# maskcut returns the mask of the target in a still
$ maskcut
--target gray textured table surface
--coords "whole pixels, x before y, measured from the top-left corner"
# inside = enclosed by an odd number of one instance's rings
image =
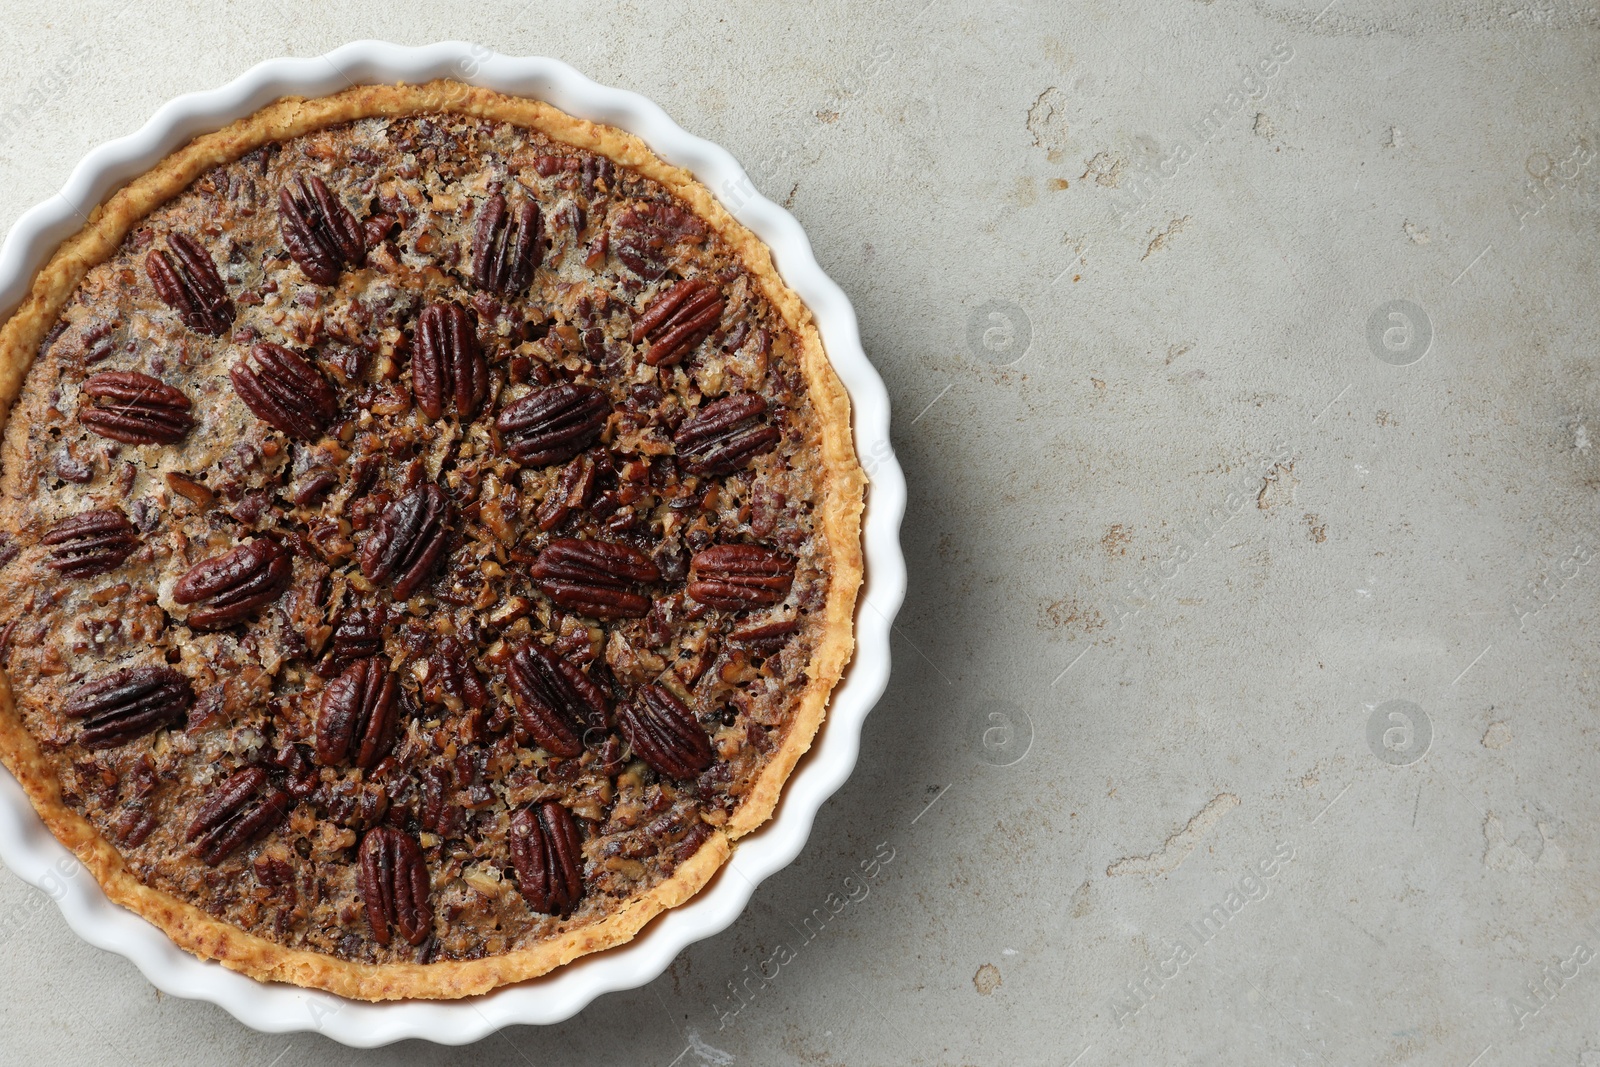
[[[506,1030],[465,1051],[414,1043],[362,1054],[313,1036],[260,1036],[213,1007],[160,997],[129,963],[80,943],[43,894],[0,872],[0,1060],[9,1063],[419,1063],[1270,1064],[1600,1064],[1600,854],[1593,654],[1600,552],[1596,262],[1600,194],[1596,6],[1576,0],[1391,1],[1179,0],[1050,3],[742,4],[719,15],[685,2],[419,5],[192,4],[109,17],[114,5],[6,3],[0,111],[0,225],[52,192],[87,147],[134,129],[172,95],[221,84],[262,58],[316,54],[353,38],[474,39],[508,53],[548,54],[659,101],[682,125],[729,148],[806,225],[823,265],[857,302],[868,351],[888,382],[912,496],[904,537],[912,575],[889,692],[867,724],[859,770],[823,811],[801,862],[764,885],[734,928],[693,948],[648,988],[604,998],[565,1026]]]

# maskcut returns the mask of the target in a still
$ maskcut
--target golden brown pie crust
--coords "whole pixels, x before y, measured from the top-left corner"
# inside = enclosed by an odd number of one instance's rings
[[[621,130],[575,118],[539,101],[517,98],[449,81],[421,85],[363,86],[323,98],[281,100],[216,132],[201,136],[113,195],[40,271],[27,298],[0,331],[0,410],[8,410],[47,331],[89,269],[111,256],[137,223],[212,167],[233,161],[260,146],[357,119],[448,112],[507,122],[608,157],[669,189],[734,248],[768,300],[800,340],[802,369],[821,428],[824,499],[817,522],[831,553],[832,575],[825,606],[825,630],[810,662],[807,688],[798,696],[793,721],[753,787],[729,820],[666,880],[630,899],[602,920],[527,949],[470,961],[367,964],[284,946],[219,921],[199,908],[139,882],[117,850],[89,821],[62,801],[59,780],[17,714],[8,678],[0,671],[0,758],[20,782],[53,834],[71,848],[114,900],[162,928],[182,949],[258,979],[284,981],[362,1000],[466,997],[546,973],[582,955],[625,943],[655,916],[693,897],[727,861],[737,839],[763,825],[778,804],[783,785],[821,726],[828,699],[852,654],[854,605],[862,576],[860,521],[865,482],[852,445],[849,398],[830,365],[808,310],[777,274],[765,244],[736,221],[692,175],[659,159],[641,140]],[[8,468],[19,460],[9,446],[0,461]]]

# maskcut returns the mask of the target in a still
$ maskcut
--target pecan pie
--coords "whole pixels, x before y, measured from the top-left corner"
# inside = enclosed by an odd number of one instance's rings
[[[774,272],[767,250],[690,177],[623,132],[572,118],[545,104],[440,81],[281,102],[184,148],[113,196],[51,261],[0,336],[0,399],[9,404],[0,474],[0,754],[45,820],[116,900],[163,928],[183,949],[246,973],[370,1000],[474,995],[630,939],[650,918],[695,894],[774,808],[784,782],[813,738],[851,650],[864,481],[851,446],[848,403],[805,308]]]

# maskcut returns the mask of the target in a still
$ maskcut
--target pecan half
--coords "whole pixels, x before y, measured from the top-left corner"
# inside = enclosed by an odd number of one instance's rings
[[[359,769],[370,770],[386,757],[394,744],[399,704],[399,681],[380,658],[366,658],[350,665],[323,690],[320,712],[316,728],[316,750],[318,762],[326,766],[336,766],[348,760]]]
[[[510,820],[510,850],[520,893],[532,911],[555,915],[569,913],[584,893],[581,844],[576,824],[569,810],[554,801],[545,801],[517,811]]]
[[[147,665],[123,668],[80,686],[61,707],[68,718],[85,720],[78,741],[85,748],[95,750],[118,746],[160,728],[182,722],[196,699],[189,677],[168,667]]]
[[[320,285],[336,285],[343,266],[360,267],[366,260],[366,239],[363,229],[349,209],[330,192],[320,177],[301,175],[280,191],[279,206],[280,232],[287,249],[309,279]]]
[[[116,569],[140,546],[141,542],[136,529],[119,509],[85,511],[54,524],[41,538],[41,542],[52,549],[46,565],[68,578],[79,579],[97,576]]]
[[[476,287],[504,296],[515,295],[527,289],[544,255],[543,226],[541,212],[533,198],[525,199],[517,209],[513,221],[504,195],[497,190],[484,204],[480,211],[472,244],[472,277]]]
[[[146,270],[159,298],[175,311],[186,325],[197,332],[218,336],[227,332],[234,320],[235,309],[210,253],[194,239],[185,234],[174,232],[167,237],[170,251],[155,249],[146,256]]]
[[[617,726],[636,754],[661,775],[677,779],[691,779],[711,766],[714,756],[709,737],[686,706],[668,690],[656,685],[643,685],[636,693],[635,701],[618,709]]]
[[[714,282],[707,278],[692,278],[678,282],[657,296],[635,324],[631,336],[634,344],[648,340],[644,360],[652,366],[677,364],[717,328],[727,303]]]
[[[784,599],[793,581],[795,561],[781,552],[758,545],[733,544],[712,546],[698,552],[692,557],[690,580],[686,588],[689,597],[708,607],[728,611],[739,611],[775,604]]]
[[[505,452],[523,466],[543,466],[570,460],[595,442],[611,413],[610,403],[605,393],[596,387],[574,383],[564,383],[533,391],[503,408],[497,417],[496,424]]]
[[[418,945],[429,935],[433,922],[433,914],[429,899],[429,875],[425,859],[416,838],[391,826],[378,826],[367,832],[360,845],[357,889],[364,903],[373,938],[381,945],[389,945],[392,926],[409,944]]]
[[[177,389],[141,372],[133,371],[104,371],[91,376],[82,383],[81,391],[88,401],[79,406],[78,421],[100,436],[130,444],[171,444],[180,441],[194,425],[189,398]]]
[[[393,596],[397,601],[409,598],[429,576],[443,554],[449,534],[450,503],[443,491],[434,483],[427,483],[385,507],[361,548],[360,563],[362,574],[370,580],[391,583]]]
[[[291,807],[288,794],[270,782],[264,770],[256,765],[238,770],[213,790],[200,808],[187,831],[185,840],[193,845],[195,853],[208,865],[215,866],[234,851],[261,838],[283,821]]]
[[[537,586],[561,607],[600,619],[642,617],[649,612],[650,598],[636,591],[636,585],[660,581],[660,572],[652,560],[639,550],[622,543],[594,540],[553,539],[530,566],[529,573]]]
[[[438,419],[443,415],[446,405],[453,400],[458,415],[463,422],[471,418],[488,390],[488,365],[478,341],[474,324],[467,310],[457,304],[435,303],[425,308],[418,319],[412,356],[413,392],[418,406],[429,418]]]
[[[732,473],[745,467],[756,457],[772,450],[780,438],[780,430],[759,420],[768,407],[765,399],[754,392],[725,397],[705,405],[679,427],[673,438],[677,454],[685,460],[684,468],[687,473],[711,476]]]
[[[177,583],[173,591],[173,600],[182,605],[200,604],[189,612],[186,622],[193,629],[213,629],[226,627],[246,619],[255,609],[275,601],[286,589],[292,577],[292,553],[282,545],[269,539],[256,539],[237,546],[225,554],[205,560],[191,568]]]
[[[269,425],[290,436],[309,441],[321,437],[337,415],[338,403],[333,389],[317,369],[304,357],[278,344],[263,343],[252,346],[248,356],[235,363],[230,373],[235,392],[250,411]]]
[[[514,696],[519,721],[539,746],[554,755],[571,758],[583,753],[582,731],[586,727],[604,729],[611,705],[603,692],[578,666],[536,641],[524,641],[513,653],[507,666],[506,681]]]

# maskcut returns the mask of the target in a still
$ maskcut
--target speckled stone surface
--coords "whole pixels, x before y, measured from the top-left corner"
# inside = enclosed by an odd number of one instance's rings
[[[88,146],[133,130],[170,96],[223,83],[262,58],[318,54],[350,39],[475,40],[509,54],[547,54],[656,100],[685,127],[724,145],[806,226],[822,264],[857,302],[867,348],[890,386],[911,494],[905,539],[912,575],[890,690],[867,724],[859,770],[822,812],[802,860],[761,887],[743,918],[642,989],[603,998],[567,1025],[508,1029],[465,1051],[416,1042],[364,1054],[311,1035],[256,1035],[213,1007],[160,997],[129,963],[81,943],[42,893],[0,872],[0,1062],[56,1063],[781,1064],[1600,1064],[1600,682],[1592,665],[1600,612],[1600,339],[1593,295],[1600,202],[1600,10],[1580,0],[1212,2],[820,5],[750,4],[719,13],[686,3],[433,4],[404,12],[303,2],[129,11],[113,4],[5,5],[7,75],[0,89],[0,225],[54,191]]]

